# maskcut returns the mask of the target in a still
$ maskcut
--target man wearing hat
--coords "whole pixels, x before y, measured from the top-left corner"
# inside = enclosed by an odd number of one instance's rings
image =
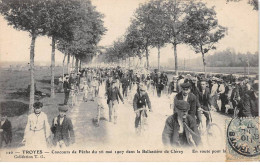
[[[8,146],[12,141],[12,127],[11,123],[7,118],[7,113],[2,112],[0,115],[0,148]]]
[[[124,76],[121,80],[123,92],[122,90],[123,94],[124,95],[122,96],[127,97],[128,89],[130,82],[130,81],[127,74],[124,74]]]
[[[107,103],[109,107],[109,122],[112,122],[113,119],[114,123],[115,125],[117,122],[117,113],[119,101],[119,97],[124,105],[124,101],[122,96],[116,84],[118,82],[115,80],[112,81],[112,85],[109,89],[108,87],[107,94]]]
[[[174,89],[175,85],[175,77],[173,77],[171,82],[169,83],[168,94],[170,95],[174,92],[175,88]]]
[[[146,86],[145,88],[144,84],[139,84],[139,88],[138,86],[137,92],[134,96],[133,105],[134,111],[135,111],[141,108],[145,108],[147,106],[150,111],[152,111],[151,107],[151,103],[147,92],[146,91]],[[140,120],[141,111],[137,111],[139,112],[136,112],[135,124],[135,128],[139,128],[138,127]]]
[[[212,104],[212,100],[210,94],[209,87],[208,89],[206,79],[201,79],[200,83],[201,87],[201,91],[199,91],[199,102],[202,109],[206,111],[210,111],[210,109],[214,109],[213,105]],[[209,113],[205,112],[202,112],[206,118],[206,125],[207,127],[210,121],[210,118]]]
[[[185,101],[181,100],[177,100],[174,104],[175,113],[167,118],[164,129],[162,135],[162,141],[165,146],[181,147],[199,145],[201,141],[200,136],[196,122],[194,118],[188,114],[190,107],[189,103]]]
[[[63,83],[64,95],[65,93],[64,101],[64,105],[68,105],[67,104],[69,97],[71,88],[71,84],[69,82],[69,77],[68,74],[65,78],[64,82]]]
[[[52,133],[54,134],[53,143],[56,147],[58,144],[58,147],[62,148],[67,146],[67,147],[75,142],[75,139],[73,127],[71,119],[66,116],[66,112],[68,111],[68,107],[66,106],[62,106],[58,108],[59,112],[59,115],[53,119],[52,125],[51,128]]]
[[[178,93],[175,97],[174,102],[178,100],[182,100],[188,102],[190,106],[188,114],[192,116],[193,118],[198,120],[199,123],[201,123],[201,115],[200,111],[197,110],[200,108],[199,100],[194,94],[189,91],[191,91],[190,86],[191,88],[191,84],[187,82],[188,83],[185,83],[181,84],[182,91]],[[175,113],[175,108],[174,111]]]
[[[219,111],[219,107],[217,103],[218,98],[219,100],[218,91],[218,85],[217,80],[219,80],[215,77],[213,77],[212,80],[211,94],[210,95],[212,99],[212,103],[214,107],[217,111]]]
[[[28,116],[28,119],[24,134],[24,137],[22,142],[26,144],[24,145],[27,147],[31,147],[35,148],[36,147],[43,148],[47,147],[47,141],[49,141],[50,133],[50,126],[48,122],[47,115],[43,112],[42,111],[43,104],[40,102],[36,102],[33,104],[34,112]]]
[[[259,93],[258,88],[259,84],[257,83],[256,83],[252,85],[252,87],[250,91],[246,91],[245,95],[241,99],[241,104],[239,108],[240,109],[239,112],[238,117],[250,117],[259,116],[259,111],[258,106],[259,102],[258,101]]]

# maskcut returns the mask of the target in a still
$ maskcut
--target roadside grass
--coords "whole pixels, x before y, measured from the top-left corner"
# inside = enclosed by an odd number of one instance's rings
[[[30,84],[30,71],[10,71],[0,70],[0,97],[1,107],[0,111],[7,111],[9,121],[11,121],[12,127],[13,138],[11,146],[15,148],[20,146],[24,133],[25,126],[26,128],[27,118],[29,113],[28,109],[29,101],[29,96],[27,92],[28,85]],[[53,118],[58,115],[58,108],[59,104],[63,103],[64,95],[63,93],[56,93],[55,98],[50,98],[50,80],[51,78],[50,73],[50,69],[35,70],[35,77],[36,89],[46,95],[39,97],[34,98],[40,101],[44,104],[42,111],[47,114],[49,124],[51,125]],[[59,68],[55,70],[55,86],[58,82],[58,77],[62,75],[62,70],[63,69]]]

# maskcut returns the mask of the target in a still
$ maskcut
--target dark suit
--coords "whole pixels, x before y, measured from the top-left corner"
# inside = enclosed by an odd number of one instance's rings
[[[53,132],[54,136],[53,142],[56,147],[58,141],[62,140],[64,141],[66,146],[68,146],[76,141],[75,140],[75,139],[73,127],[71,120],[71,119],[65,116],[64,115],[64,119],[61,125],[60,124],[60,116],[58,116],[57,119],[57,123],[58,124],[54,125],[54,121],[53,119],[51,130]]]
[[[205,110],[205,111],[209,111],[209,106],[213,105],[212,104],[212,100],[210,95],[210,91],[209,88],[206,88],[204,93],[203,95],[203,91],[199,91],[199,101],[201,108]],[[208,125],[210,119],[209,117],[209,113],[205,112],[203,112],[203,113],[206,118],[206,125]]]
[[[64,81],[63,86],[65,96],[64,100],[64,104],[66,105],[68,101],[69,97],[69,95],[71,87],[70,83],[68,81]]]
[[[184,120],[184,121],[187,125],[195,134],[191,133],[188,129],[185,125],[183,125],[184,129],[182,136],[179,132],[180,126],[177,119],[177,114],[174,114],[167,118],[164,129],[162,135],[162,141],[164,145],[169,146],[169,145],[174,146],[193,146],[193,145],[190,138],[189,140],[190,134],[191,134],[192,138],[195,143],[196,147],[197,146],[201,143],[201,140],[196,123],[196,122],[193,117],[192,118],[189,114]]]
[[[120,90],[116,87],[114,88],[110,87],[107,91],[107,103],[108,105],[110,101],[114,101],[117,100],[119,104],[119,97],[123,103],[123,98],[119,91]]]
[[[2,143],[5,142],[7,144],[11,143],[12,141],[12,128],[11,123],[7,118],[6,120],[3,124],[2,126],[0,122],[0,129],[3,129],[3,132],[0,133],[1,137],[0,135],[0,147],[2,147]]]
[[[256,116],[260,115],[257,113],[259,113],[258,106],[258,97],[257,99],[253,91],[247,91],[241,100],[241,101],[240,105],[241,104],[239,109],[240,109],[238,116],[239,117],[247,117]]]
[[[188,115],[189,114],[196,119],[196,116],[198,120],[201,121],[201,116],[200,112],[197,111],[200,106],[199,101],[199,100],[193,93],[189,93],[188,96],[187,101],[190,105],[190,110],[188,111]],[[183,95],[181,91],[180,93],[178,93],[175,97],[176,100],[183,100]]]

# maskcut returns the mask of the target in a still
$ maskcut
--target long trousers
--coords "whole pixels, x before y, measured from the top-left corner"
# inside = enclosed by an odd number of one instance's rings
[[[65,92],[64,105],[67,105],[68,99],[69,101],[69,96],[70,92]]]
[[[110,100],[109,103],[109,122],[113,122],[112,121],[116,122],[117,120],[117,115],[118,105],[118,101],[116,100],[112,100],[114,101]]]
[[[127,97],[128,88],[129,87],[125,86],[123,88],[123,96],[126,97]]]

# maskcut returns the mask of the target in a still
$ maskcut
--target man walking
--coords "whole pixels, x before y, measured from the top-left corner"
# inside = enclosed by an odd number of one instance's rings
[[[119,101],[119,97],[124,105],[124,101],[122,96],[119,91],[119,90],[116,85],[116,81],[114,79],[112,82],[112,87],[109,88],[107,92],[107,103],[109,107],[109,122],[113,122],[111,121],[114,120],[114,124],[118,123],[117,122],[117,113]]]
[[[189,83],[185,83],[181,84],[182,91],[175,96],[174,102],[178,100],[182,100],[188,102],[190,107],[188,113],[190,115],[196,120],[198,120],[198,123],[201,123],[201,115],[200,111],[197,110],[201,107],[200,106],[199,101],[197,97],[192,93],[191,92],[191,84]],[[175,108],[174,111],[175,113]]]
[[[66,112],[68,111],[68,107],[67,106],[63,106],[58,108],[59,112],[59,115],[53,119],[52,125],[51,128],[52,133],[54,134],[53,143],[56,147],[58,144],[58,147],[62,148],[67,147],[75,142],[75,139],[73,127],[71,120],[71,119],[66,116]]]
[[[0,130],[0,148],[8,146],[12,141],[12,127],[11,123],[7,118],[7,114],[5,113],[1,113],[1,117]]]
[[[71,88],[71,84],[69,82],[69,77],[67,76],[66,75],[65,80],[63,84],[64,92],[65,96],[64,101],[64,105],[68,105],[67,104],[69,97]]]

